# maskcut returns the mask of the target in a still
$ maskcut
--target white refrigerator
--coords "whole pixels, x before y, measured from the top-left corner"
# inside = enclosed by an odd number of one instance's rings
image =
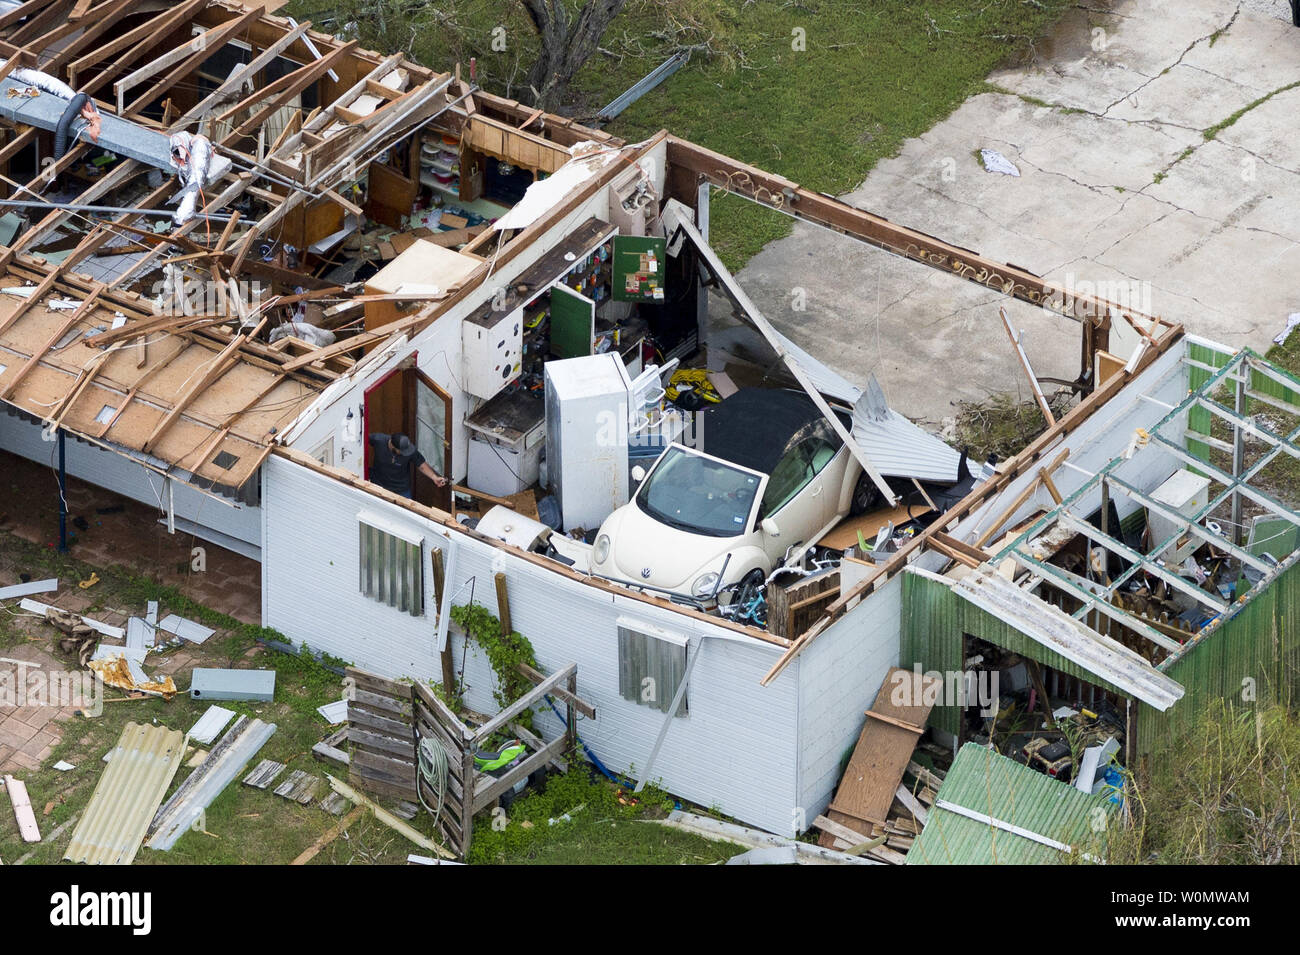
[[[602,354],[552,361],[545,363],[546,469],[548,482],[560,505],[563,530],[567,532],[577,528],[594,531],[609,514],[628,500],[628,435],[629,403],[632,384],[618,353]]]

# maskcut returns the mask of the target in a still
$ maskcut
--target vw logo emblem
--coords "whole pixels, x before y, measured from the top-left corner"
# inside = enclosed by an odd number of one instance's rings
[[[648,579],[651,575],[652,571],[650,567],[646,566],[640,572],[643,579]]]

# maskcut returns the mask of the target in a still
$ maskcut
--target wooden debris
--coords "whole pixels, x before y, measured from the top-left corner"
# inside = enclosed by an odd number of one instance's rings
[[[331,791],[320,803],[321,808],[333,815],[341,815],[350,805],[349,801],[338,793]]]
[[[35,816],[26,787],[24,782],[6,774],[3,780],[10,799],[21,836],[25,842],[32,843],[41,841],[39,830]]]
[[[275,795],[306,805],[312,801],[320,782],[319,778],[313,776],[302,770],[294,770],[289,777],[274,790]]]
[[[287,765],[270,759],[264,759],[244,778],[243,783],[258,789],[265,790],[279,775]]]
[[[291,865],[297,866],[306,864],[360,818],[364,813],[365,807],[357,806],[354,810],[332,827],[292,861]]]
[[[444,859],[456,859],[452,853],[375,803],[343,782],[327,774],[326,778],[334,791],[357,804],[359,811],[362,807],[369,808],[374,814],[376,819],[403,836],[416,845],[436,853]]]

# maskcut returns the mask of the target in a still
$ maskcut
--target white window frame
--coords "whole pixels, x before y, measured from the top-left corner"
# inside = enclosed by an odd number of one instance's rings
[[[425,611],[424,536],[408,530],[379,515],[363,512],[357,515],[359,537],[358,542],[359,590],[365,597],[415,617],[424,617]]]
[[[687,678],[689,638],[685,635],[664,629],[647,621],[619,616],[617,623],[617,641],[619,692],[623,699],[667,714],[682,682]],[[689,716],[689,685],[674,715],[678,719]],[[639,666],[626,658],[629,653],[637,653],[644,657]],[[647,686],[647,680],[655,681]]]

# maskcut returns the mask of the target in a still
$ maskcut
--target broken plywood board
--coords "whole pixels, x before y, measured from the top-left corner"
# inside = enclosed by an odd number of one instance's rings
[[[174,614],[170,614],[157,624],[159,629],[192,643],[201,644],[214,634],[215,630]]]
[[[286,764],[269,759],[264,759],[244,778],[243,783],[258,789],[265,790],[279,775],[285,769]]]
[[[320,778],[312,776],[303,770],[294,770],[289,777],[274,790],[275,795],[306,805],[312,801],[320,782]]]
[[[936,678],[895,667],[889,671],[866,718],[861,734],[826,815],[833,822],[869,836],[874,835],[874,827],[885,825],[900,783],[922,734],[932,706],[926,699],[935,699]],[[821,845],[833,846],[834,836],[823,831]]]
[[[10,799],[21,836],[25,842],[32,843],[40,841],[40,835],[35,816],[26,787],[24,782],[6,774],[3,780]]]

